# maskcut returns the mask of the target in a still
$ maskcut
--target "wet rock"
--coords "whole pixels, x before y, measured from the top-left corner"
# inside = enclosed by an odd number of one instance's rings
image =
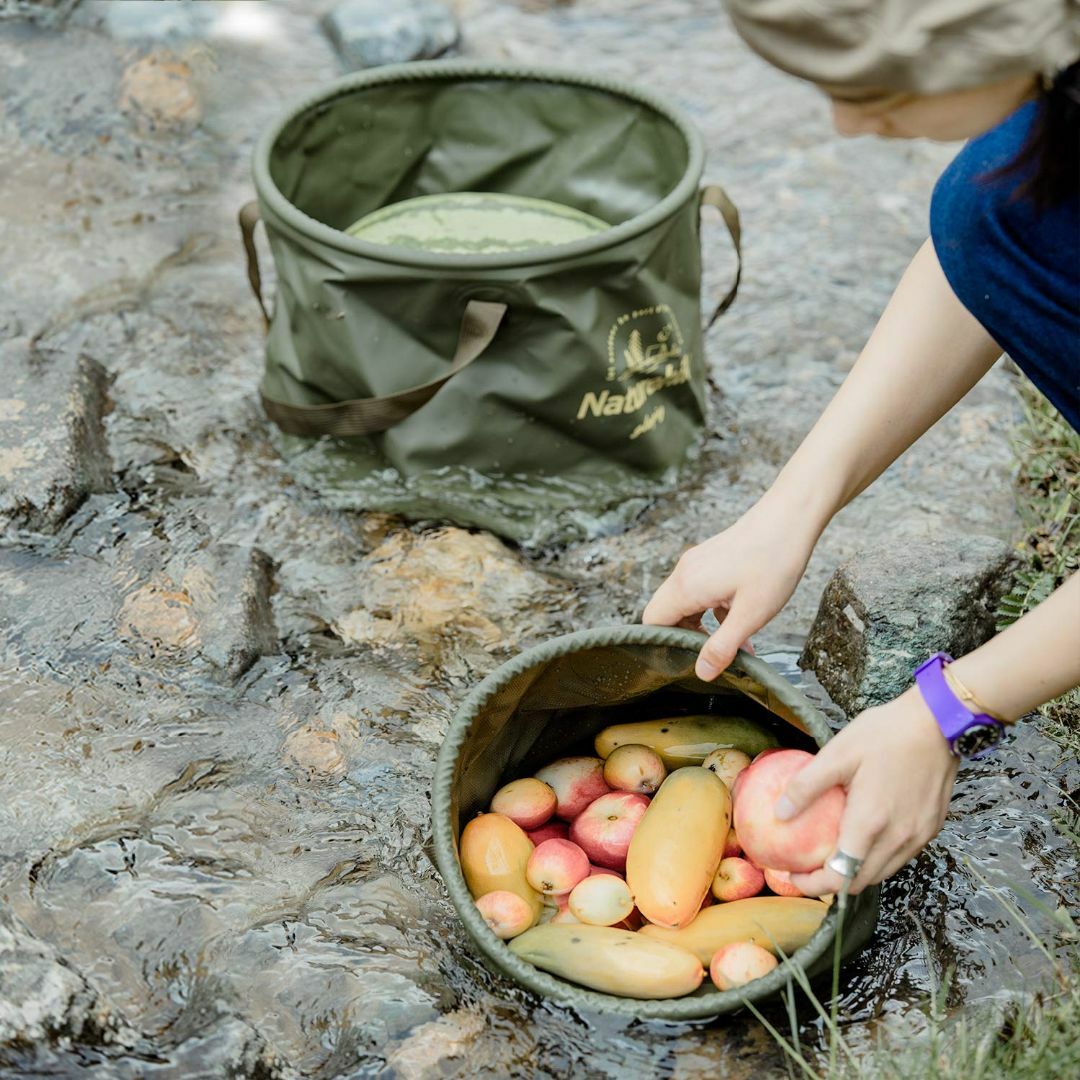
[[[387,1057],[386,1066],[388,1074],[397,1080],[432,1080],[447,1076],[454,1062],[458,1062],[469,1053],[486,1027],[485,1018],[476,1012],[463,1008],[441,1016],[437,1020],[420,1025]]]
[[[120,109],[132,116],[138,128],[149,131],[161,128],[167,130],[188,129],[196,126],[203,115],[200,100],[192,84],[193,71],[190,65],[166,52],[154,52],[135,61],[125,69],[121,82],[120,95]]]
[[[111,36],[120,40],[164,40],[190,38],[204,35],[215,23],[219,15],[218,4],[192,3],[188,0],[157,0],[153,3],[114,2],[90,5],[91,12],[100,12],[102,26]]]
[[[91,492],[103,490],[108,484],[111,470],[101,421],[105,410],[107,381],[104,371],[95,361],[85,357],[53,355],[46,358],[31,352],[24,342],[16,341],[0,346],[0,365],[6,376],[0,399],[0,532],[6,524],[42,531],[53,531]]]
[[[458,650],[491,652],[510,647],[530,631],[555,592],[549,580],[530,568],[493,535],[456,528],[445,528],[418,534],[403,530],[391,535],[364,559],[358,576],[363,604],[336,620],[334,631],[347,643],[395,648],[410,642],[424,647],[425,660],[436,656],[450,643]]]
[[[254,1078],[254,1080],[292,1080],[299,1075],[278,1053],[268,1046],[262,1036],[249,1024],[237,1017],[226,1019],[216,1019],[202,1031],[189,1037],[173,1052],[173,1062],[178,1076],[205,1076]]]
[[[1006,543],[993,537],[955,535],[933,540],[904,539],[867,550],[838,569],[827,586],[800,661],[803,667],[813,670],[834,701],[850,715],[868,707],[890,700],[910,685],[912,668],[936,650],[959,656],[979,646],[995,632],[997,603],[1010,586],[1017,559]]]
[[[143,583],[125,597],[118,618],[118,631],[141,652],[178,660],[183,652],[196,652],[231,680],[237,679],[260,656],[274,649],[276,638],[269,602],[272,580],[270,559],[258,549],[215,543],[185,559],[175,560],[180,564]]]
[[[0,910],[0,1045],[29,1045],[56,1039],[131,1042],[131,1033],[83,977],[66,964],[52,946],[36,938],[9,912]]]
[[[312,778],[318,775],[341,776],[345,770],[345,759],[339,734],[333,730],[320,730],[306,723],[288,735],[285,741],[284,750],[289,763]]]
[[[457,22],[447,6],[437,0],[400,0],[389,6],[383,0],[345,0],[324,17],[323,26],[347,69],[357,69],[437,57],[456,44],[459,34]]]

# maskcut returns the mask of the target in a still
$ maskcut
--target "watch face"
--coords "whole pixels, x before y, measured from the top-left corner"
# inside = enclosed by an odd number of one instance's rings
[[[1003,734],[1002,728],[998,725],[984,724],[975,724],[963,731],[954,741],[954,747],[956,752],[965,757],[971,757],[991,748],[1001,741]]]

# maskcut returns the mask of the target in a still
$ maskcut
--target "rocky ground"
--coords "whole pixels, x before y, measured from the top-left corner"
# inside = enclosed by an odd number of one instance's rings
[[[925,230],[929,188],[954,148],[837,139],[817,93],[768,69],[741,46],[713,5],[687,0],[456,0],[457,51],[472,56],[565,65],[633,78],[680,101],[706,133],[710,178],[724,182],[744,214],[746,268],[741,298],[708,337],[713,412],[701,476],[647,510],[627,533],[527,555],[488,535],[330,509],[291,475],[257,401],[262,329],[243,272],[234,212],[253,194],[248,169],[253,140],[278,112],[375,50],[439,51],[454,36],[443,17],[375,43],[320,22],[335,3],[6,3],[0,30],[0,583],[0,1066],[11,1075],[64,1074],[86,1066],[114,1076],[760,1075],[779,1066],[763,1032],[748,1021],[665,1030],[555,1011],[484,972],[459,927],[428,855],[430,774],[441,733],[466,690],[515,650],[573,628],[634,619],[681,549],[732,521],[767,483],[839,383]],[[1027,885],[1026,912],[1067,902],[1075,869],[1050,824],[1060,785],[1077,782],[1052,745],[1028,729],[1005,753],[968,774],[944,838],[885,890],[886,915],[872,950],[852,966],[845,996],[853,1042],[868,1044],[880,1023],[907,1024],[943,969],[956,965],[951,1004],[984,1000],[1038,976],[1041,957],[966,868]],[[793,665],[829,576],[841,561],[886,546],[898,581],[919,572],[924,542],[972,532],[1007,539],[1014,529],[1007,437],[1015,406],[1009,374],[1000,367],[829,530],[792,605],[762,634],[758,648],[821,697]],[[716,293],[731,270],[721,237],[707,235],[707,289]],[[874,578],[852,570],[844,589]]]

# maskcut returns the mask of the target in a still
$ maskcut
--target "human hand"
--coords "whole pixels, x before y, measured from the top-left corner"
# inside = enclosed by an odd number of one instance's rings
[[[686,551],[646,606],[642,619],[645,624],[678,625],[700,630],[703,613],[711,608],[721,624],[702,647],[696,666],[697,677],[709,682],[730,664],[740,646],[748,646],[748,639],[771,619],[787,602],[804,572],[819,531],[794,507],[767,496],[725,531]]]
[[[933,716],[915,687],[889,703],[864,711],[819,751],[812,762],[792,777],[774,812],[783,820],[796,816],[829,788],[840,784],[848,795],[840,827],[838,849],[864,862],[848,891],[853,895],[887,878],[917,854],[939,832],[946,817],[959,762],[952,754]],[[835,871],[824,868],[806,874],[791,874],[792,883],[808,896],[839,892],[844,880]]]

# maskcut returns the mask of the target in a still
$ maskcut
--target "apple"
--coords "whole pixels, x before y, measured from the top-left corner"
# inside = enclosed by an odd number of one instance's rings
[[[492,798],[491,811],[508,817],[526,831],[541,827],[553,816],[556,806],[556,794],[549,785],[533,778],[524,778],[513,781],[499,789]]]
[[[545,841],[533,850],[526,867],[526,879],[533,888],[548,896],[568,893],[589,874],[589,859],[585,852],[576,844],[568,840],[555,838]]]
[[[638,744],[625,744],[615,748],[605,761],[603,772],[604,780],[613,790],[653,795],[668,774],[661,756],[650,747]]]
[[[772,892],[779,896],[790,897],[801,897],[805,895],[791,882],[790,872],[768,868],[762,868],[761,873],[763,874],[764,882]]]
[[[714,955],[710,964],[710,976],[716,987],[721,990],[729,990],[746,984],[767,974],[779,965],[776,957],[760,946],[748,941],[740,941],[721,946]]]
[[[522,933],[533,925],[534,913],[532,906],[524,899],[515,893],[505,890],[497,890],[485,894],[475,901],[477,908],[489,927],[500,939],[507,940]]]
[[[763,872],[747,860],[736,857],[728,857],[721,860],[712,884],[712,894],[717,900],[725,902],[745,899],[756,895],[764,888],[765,878]]]
[[[726,839],[723,856],[725,858],[740,856],[742,853],[742,848],[738,840],[737,834],[734,828],[731,828]],[[530,840],[533,835],[530,833]]]
[[[550,821],[538,828],[530,830],[526,830],[526,834],[536,847],[547,839],[568,839],[569,833],[569,827],[566,823],[559,821]]]
[[[593,801],[610,790],[603,777],[603,760],[597,757],[578,756],[560,759],[539,770],[534,777],[552,788],[557,797],[556,815],[566,821],[572,821]]]
[[[569,909],[578,921],[591,925],[612,926],[627,919],[635,908],[628,885],[622,879],[609,875],[597,875],[585,879],[576,885],[569,895],[568,902]]]
[[[589,876],[605,875],[618,877],[622,880],[626,880],[624,874],[612,869],[591,864]]]
[[[625,871],[627,853],[634,831],[648,808],[650,801],[645,795],[619,791],[603,795],[592,802],[570,825],[570,839],[584,850],[593,864],[610,869]]]
[[[843,789],[837,786],[828,790],[790,821],[780,821],[774,814],[775,805],[792,777],[813,760],[813,755],[801,750],[785,749],[762,755],[740,774],[734,802],[733,823],[746,857],[758,866],[794,872],[810,872],[821,867],[836,847],[846,799]]]
[[[751,762],[749,755],[735,748],[718,748],[707,755],[702,765],[717,774],[731,791],[737,777]]]

